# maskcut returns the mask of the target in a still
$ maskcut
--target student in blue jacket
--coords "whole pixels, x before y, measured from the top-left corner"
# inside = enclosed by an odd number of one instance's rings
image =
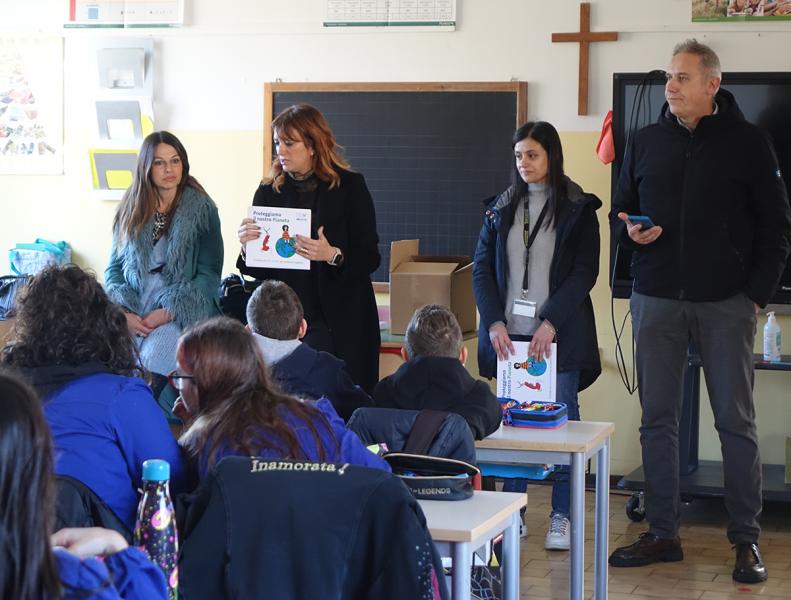
[[[166,459],[171,465],[171,489],[175,494],[187,490],[181,452],[148,385],[140,376],[134,342],[129,334],[122,310],[112,302],[94,276],[74,265],[48,267],[30,281],[18,303],[16,323],[13,336],[0,355],[0,361],[17,369],[38,392],[54,440],[56,474],[74,478],[92,490],[124,524],[129,537],[134,527],[143,460],[153,458]]]
[[[18,378],[0,370],[0,538],[2,545],[0,564],[0,597],[17,600],[61,599],[66,600],[166,600],[167,592],[164,575],[139,549],[130,547],[118,532],[99,528],[63,529],[50,538],[54,520],[53,446],[37,395]]]
[[[179,441],[196,463],[198,474],[201,478],[225,456],[253,456],[327,462],[349,463],[390,471],[383,459],[367,450],[356,435],[347,429],[328,400],[301,401],[280,391],[272,381],[253,336],[239,321],[225,317],[216,317],[190,328],[180,339],[177,351],[178,371],[171,375],[171,380],[180,393],[173,411],[186,421],[188,428]]]

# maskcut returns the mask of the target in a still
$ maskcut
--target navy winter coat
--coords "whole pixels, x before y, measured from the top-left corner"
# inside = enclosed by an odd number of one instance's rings
[[[343,464],[314,463],[232,456],[221,461],[194,494],[179,496],[176,511],[181,539],[179,598],[186,600],[214,600],[220,598],[270,598],[302,600],[396,600],[425,598],[436,600],[449,598],[439,556],[430,536],[421,507],[398,477],[382,471]]]
[[[790,249],[791,220],[787,193],[773,148],[765,133],[745,120],[733,96],[721,88],[716,97],[718,114],[702,117],[693,133],[682,126],[665,104],[657,122],[642,129],[637,133],[624,162],[610,216],[612,235],[623,247],[635,250],[632,261],[635,291],[649,296],[697,301],[720,301],[743,292],[759,306],[765,306],[775,291]],[[651,244],[640,246],[629,239],[623,222],[617,218],[618,212],[647,215],[663,229],[661,236]]]
[[[458,359],[446,357],[418,356],[401,365],[395,373],[382,379],[377,385],[373,394],[376,407],[416,410],[426,409],[451,412],[461,415],[467,423],[475,439],[482,439],[497,430],[503,417],[500,404],[486,382],[473,378]]]
[[[549,320],[557,330],[556,339],[558,347],[558,371],[581,371],[579,389],[584,389],[593,383],[601,371],[592,301],[589,294],[596,281],[599,267],[600,242],[598,222],[595,211],[603,205],[595,195],[586,193],[575,183],[566,178],[566,196],[560,200],[560,211],[556,224],[556,241],[550,268],[549,297],[537,314],[539,318]],[[480,375],[491,378],[495,376],[497,359],[489,337],[488,328],[498,320],[506,324],[505,310],[508,270],[507,237],[514,220],[517,203],[521,201],[513,186],[488,203],[474,257],[473,286],[480,317],[478,356]]]
[[[373,404],[371,397],[352,381],[346,369],[343,361],[326,352],[318,351],[303,343],[292,352],[270,366],[271,373],[283,390],[290,395],[315,400],[324,397],[328,399],[344,422],[348,421],[355,409]]]

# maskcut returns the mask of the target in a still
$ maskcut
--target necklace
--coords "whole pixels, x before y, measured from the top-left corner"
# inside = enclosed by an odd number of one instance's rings
[[[164,212],[156,211],[154,215],[154,224],[153,233],[152,237],[154,242],[158,241],[161,237],[165,230],[167,226],[169,218],[169,212]]]

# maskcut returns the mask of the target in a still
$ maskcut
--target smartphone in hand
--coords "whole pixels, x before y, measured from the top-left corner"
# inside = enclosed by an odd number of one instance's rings
[[[644,230],[649,229],[655,226],[654,222],[652,221],[650,217],[642,215],[627,215],[628,222],[632,225],[640,225],[640,231]]]

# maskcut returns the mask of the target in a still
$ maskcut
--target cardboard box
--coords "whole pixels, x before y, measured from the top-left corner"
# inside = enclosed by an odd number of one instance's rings
[[[415,310],[423,305],[431,303],[441,304],[449,307],[459,322],[462,332],[474,331],[476,327],[476,307],[472,286],[472,260],[466,256],[419,256],[419,240],[400,240],[391,243],[390,274],[390,301],[391,333],[403,335]]]

